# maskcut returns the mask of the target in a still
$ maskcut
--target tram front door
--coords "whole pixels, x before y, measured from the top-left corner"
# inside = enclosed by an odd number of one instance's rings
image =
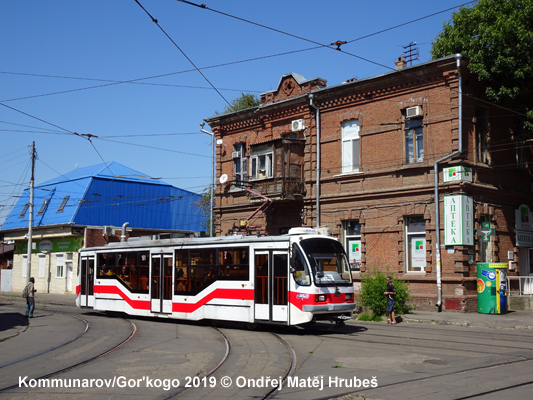
[[[94,267],[95,263],[94,256],[85,256],[81,258],[81,265],[80,272],[81,276],[80,285],[80,307],[94,307]]]
[[[255,251],[255,320],[261,320],[273,322],[288,322],[288,287],[287,283],[288,269],[288,255],[286,251],[269,250],[267,251]]]
[[[172,254],[160,253],[162,254],[152,254],[151,259],[150,287],[151,311],[157,313],[172,313]]]

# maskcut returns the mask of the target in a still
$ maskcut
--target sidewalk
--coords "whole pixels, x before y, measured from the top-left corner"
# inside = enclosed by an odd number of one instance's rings
[[[450,325],[468,327],[481,327],[497,329],[533,329],[533,311],[510,311],[506,314],[490,314],[470,313],[423,311],[414,311],[413,313],[402,316],[402,320],[407,323],[422,323],[438,325]]]
[[[37,292],[35,295],[36,306],[40,303],[45,304],[66,305],[70,305],[76,308],[76,294],[64,294],[42,293]],[[11,303],[21,301],[19,302],[24,303],[27,301],[22,297],[22,293],[14,292],[0,292],[0,306],[6,303]]]

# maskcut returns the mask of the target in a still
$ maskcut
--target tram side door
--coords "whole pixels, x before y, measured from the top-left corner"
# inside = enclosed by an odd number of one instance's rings
[[[288,255],[287,251],[269,250],[268,251],[255,251],[255,302],[255,320],[260,320],[272,322],[288,322]]]
[[[85,307],[90,307],[94,306],[94,274],[95,260],[94,256],[81,256],[80,281],[80,306]]]
[[[151,259],[150,282],[151,311],[157,313],[172,313],[172,270],[172,254],[168,253],[154,254],[152,253]]]

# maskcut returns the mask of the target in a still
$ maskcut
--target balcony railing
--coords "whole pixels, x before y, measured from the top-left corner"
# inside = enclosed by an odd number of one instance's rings
[[[301,200],[305,195],[305,185],[303,181],[299,180],[286,178],[277,179],[262,180],[255,180],[250,182],[254,191],[259,193],[274,200]],[[250,196],[250,202],[263,201],[260,197],[252,194]]]

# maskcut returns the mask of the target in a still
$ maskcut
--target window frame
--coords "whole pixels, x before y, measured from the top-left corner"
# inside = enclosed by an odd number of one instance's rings
[[[488,146],[489,139],[488,112],[486,108],[482,107],[477,107],[475,110],[475,145],[476,161],[483,164],[490,165],[489,151]]]
[[[405,114],[405,110],[403,110],[403,132],[404,154],[404,159],[406,164],[416,164],[424,161],[424,127],[423,116],[407,118]]]
[[[239,157],[233,159],[233,180],[234,182],[233,189],[238,190],[242,190],[241,184],[248,181],[247,168],[246,146],[247,145],[243,142],[233,144],[233,152],[239,152]]]
[[[274,149],[272,145],[263,145],[251,149],[250,162],[250,172],[249,177],[250,181],[255,180],[260,180],[269,179],[273,177],[274,173]],[[264,158],[264,162],[260,164],[260,159]],[[262,176],[260,171],[264,171],[264,174]],[[261,165],[264,169],[259,169]]]
[[[37,216],[44,215],[45,212],[48,205],[50,201],[50,199],[48,198],[44,200],[39,210],[36,215]]]
[[[66,195],[62,200],[62,201],[57,210],[56,213],[60,213],[64,212],[64,208],[65,208],[67,204],[69,199],[70,199],[70,195]]]
[[[360,171],[361,160],[360,141],[360,127],[358,118],[341,122],[341,171],[343,174],[348,173],[355,173]],[[349,164],[345,164],[345,160],[349,157],[350,159]],[[355,122],[357,128],[350,129]]]
[[[426,235],[426,221],[422,215],[412,215],[404,217],[405,227],[405,252],[406,272],[408,273],[425,272],[427,265],[427,259],[426,254],[427,250]],[[419,262],[425,265],[413,266],[413,252],[414,254],[413,246],[417,246],[417,241],[421,241],[423,245],[422,252],[424,253],[419,256]],[[418,228],[416,225],[421,223],[423,220],[423,230],[417,230]]]
[[[56,271],[55,278],[56,278],[60,279],[65,277],[65,258],[63,254],[56,254],[55,256],[56,260],[55,261]]]
[[[345,246],[346,252],[350,266],[351,271],[359,272],[361,268],[362,264],[361,257],[362,252],[361,241],[361,225],[359,220],[347,220],[343,222],[343,234],[345,242]],[[353,252],[352,247],[354,245],[358,247],[359,254],[353,258],[353,264],[351,256]]]
[[[22,210],[20,214],[19,213],[19,218],[24,218],[27,211],[30,206],[30,203],[29,202],[24,205]]]

